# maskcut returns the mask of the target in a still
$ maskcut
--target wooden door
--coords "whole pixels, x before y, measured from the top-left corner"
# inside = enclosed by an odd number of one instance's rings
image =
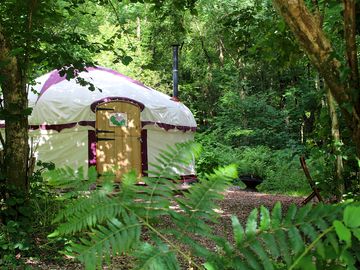
[[[97,170],[100,175],[105,172],[114,170],[116,177],[116,181],[120,181],[122,175],[130,170],[134,169],[140,177],[141,171],[141,134],[140,107],[134,104],[122,101],[112,101],[99,104],[96,108],[96,123],[97,145],[96,150]]]

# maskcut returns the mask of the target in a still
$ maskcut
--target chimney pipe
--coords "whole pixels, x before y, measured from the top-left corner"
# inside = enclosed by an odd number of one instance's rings
[[[178,50],[179,46],[178,44],[174,44],[173,46],[172,44],[173,50],[173,96],[171,99],[175,101],[179,101],[178,96]]]

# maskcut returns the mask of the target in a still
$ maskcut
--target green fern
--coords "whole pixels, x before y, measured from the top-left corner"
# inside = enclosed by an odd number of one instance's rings
[[[147,173],[152,177],[143,177],[146,187],[142,188],[142,187],[139,188],[140,194],[139,199],[141,199],[142,205],[145,212],[144,218],[147,222],[151,218],[161,215],[166,214],[171,202],[171,200],[174,196],[174,192],[177,188],[175,184],[178,181],[179,177],[176,173],[173,168],[181,171],[182,164],[187,164],[191,163],[194,157],[198,156],[201,150],[200,145],[192,142],[183,143],[177,144],[173,147],[168,147],[168,149],[162,152],[156,159],[159,165],[151,164],[155,168]]]
[[[80,261],[84,262],[86,269],[92,269],[101,268],[103,260],[103,257],[108,264],[110,263],[110,255],[115,256],[130,250],[138,244],[140,237],[141,225],[135,217],[122,212],[121,220],[113,218],[107,222],[106,226],[98,225],[96,229],[92,229],[87,238],[80,238],[81,244],[72,244],[73,253],[77,256]]]
[[[175,253],[166,245],[162,244],[156,245],[158,246],[153,246],[147,243],[144,243],[135,254],[137,260],[135,269],[140,270],[156,270],[161,269],[176,270],[180,269],[176,259]]]
[[[169,240],[168,235],[160,229],[155,229],[156,222],[155,218],[164,215],[174,216],[179,214],[169,206],[174,199],[176,188],[175,184],[180,177],[174,172],[173,168],[180,170],[182,165],[190,163],[200,150],[200,145],[190,142],[176,145],[163,152],[158,158],[158,164],[149,174],[156,177],[145,177],[141,180],[146,182],[146,186],[135,186],[137,180],[135,172],[128,173],[124,176],[120,185],[119,191],[114,192],[113,187],[108,176],[102,183],[102,187],[89,193],[89,188],[84,183],[82,174],[78,174],[68,169],[64,170],[58,169],[47,176],[53,185],[59,184],[60,187],[70,189],[77,193],[77,199],[67,206],[57,217],[54,222],[61,222],[53,235],[62,235],[78,233],[84,233],[89,236],[81,238],[80,242],[73,245],[74,255],[85,263],[86,268],[100,267],[103,262],[103,258],[108,262],[110,251],[121,252],[128,251],[135,246],[140,246],[141,241],[137,238],[129,238],[127,231],[132,225],[147,227],[149,234],[158,239],[156,253],[153,248],[148,248],[142,252],[136,253],[139,257],[139,261],[143,261],[146,256],[148,263],[140,269],[152,269],[156,264],[171,265],[172,269],[178,268],[174,253],[180,254],[188,259],[188,255],[182,252],[180,247],[178,247]],[[206,180],[200,181],[182,201],[182,208],[187,210],[187,214],[184,219],[177,219],[178,224],[182,220],[184,225],[189,226],[189,220],[195,220],[201,217],[205,219],[214,216],[215,205],[211,200],[222,198],[219,194],[230,182],[229,169],[220,169],[213,175],[208,175]],[[116,246],[111,239],[117,239],[118,245],[124,245],[124,241],[131,241],[132,245],[123,250]],[[122,227],[115,227],[113,219],[120,221]],[[59,180],[59,178],[67,176],[68,180]],[[188,236],[184,235],[184,239],[190,239]],[[231,169],[233,174],[236,169]],[[198,222],[205,224],[203,220]],[[212,234],[207,228],[208,233]]]
[[[95,166],[88,168],[88,174],[87,181],[85,176],[83,167],[81,167],[75,171],[71,167],[58,168],[54,170],[50,170],[43,173],[44,179],[51,185],[60,188],[62,188],[74,191],[84,190],[88,190],[90,185],[94,184],[97,179],[97,174]]]
[[[244,227],[235,216],[231,218],[234,232],[234,244],[214,234],[209,223],[217,221],[218,215],[214,209],[218,208],[217,201],[223,198],[222,192],[231,184],[231,180],[236,177],[236,168],[232,166],[221,168],[207,175],[192,186],[188,192],[179,197],[175,197],[175,184],[178,178],[172,168],[181,168],[181,164],[188,164],[201,148],[195,143],[184,143],[169,149],[160,155],[158,161],[160,165],[154,166],[155,170],[149,173],[152,177],[144,177],[145,186],[134,185],[138,180],[135,172],[131,172],[123,176],[119,189],[114,189],[111,173],[102,178],[102,186],[93,191],[89,191],[89,186],[97,182],[93,171],[90,176],[91,181],[84,181],[82,172],[75,173],[69,169],[55,171],[49,174],[50,182],[72,191],[75,199],[59,214],[55,221],[60,223],[55,234],[76,234],[81,236],[78,242],[72,244],[73,255],[85,264],[85,269],[100,269],[103,264],[109,264],[112,256],[124,253],[136,257],[136,269],[179,269],[178,256],[182,256],[184,260],[192,262],[192,267],[199,269],[279,269],[327,269],[329,265],[346,266],[353,270],[358,255],[353,251],[359,247],[360,233],[360,223],[353,216],[360,217],[359,206],[341,206],[318,205],[314,207],[310,205],[300,208],[293,206],[284,214],[279,203],[270,211],[264,207],[252,211]],[[210,250],[197,241],[199,237],[213,241],[219,251]],[[162,228],[157,222],[165,215],[175,224],[172,228]],[[150,241],[146,241],[140,237],[141,228],[145,228]],[[194,262],[193,256],[198,256],[207,262],[203,266]],[[178,204],[179,210],[170,206]],[[58,180],[64,177],[69,179]]]
[[[93,228],[95,225],[103,223],[105,221],[118,216],[125,211],[123,208],[119,207],[118,198],[114,198],[102,195],[95,191],[92,195],[86,198],[82,198],[76,202],[71,204],[63,211],[56,217],[55,222],[58,222],[62,220],[66,220],[66,223],[61,224],[57,229],[60,234],[70,234],[78,232],[88,228]]]
[[[258,210],[254,209],[249,216],[244,230],[237,217],[232,216],[232,224],[234,233],[235,247],[231,248],[226,248],[226,254],[212,258],[206,265],[208,269],[238,269],[240,265],[242,269],[326,269],[330,264],[334,267],[347,265],[351,270],[356,261],[347,260],[352,256],[343,255],[348,253],[351,254],[350,245],[340,245],[338,237],[339,233],[336,232],[333,222],[340,222],[344,209],[346,210],[345,206],[324,205],[320,204],[314,207],[310,205],[298,209],[294,204],[282,217],[280,202],[273,209],[271,214],[265,207],[260,207],[260,215]],[[355,236],[359,229],[360,221],[349,222],[357,227],[353,232],[353,238],[357,238],[352,250],[358,250],[360,237]],[[217,244],[224,246],[224,241]],[[347,233],[351,235],[350,228]],[[358,206],[356,211],[360,211]],[[227,245],[231,244],[225,241]],[[227,268],[223,266],[227,264]]]

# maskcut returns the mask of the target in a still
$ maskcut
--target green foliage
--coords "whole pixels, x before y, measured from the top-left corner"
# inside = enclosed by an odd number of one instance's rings
[[[286,114],[278,110],[266,100],[266,95],[254,95],[243,98],[237,92],[229,92],[224,94],[219,101],[220,105],[218,114],[213,121],[215,129],[214,130],[215,136],[219,139],[221,138],[224,143],[234,147],[247,146],[252,146],[262,144],[277,149],[282,148],[290,142],[291,136],[285,126],[285,120]]]
[[[203,254],[210,258],[212,253],[208,251],[200,244],[192,240],[191,234],[195,233],[204,237],[212,237],[211,229],[206,221],[215,220],[218,214],[213,210],[217,207],[213,202],[224,197],[220,192],[226,189],[231,183],[231,179],[236,178],[236,168],[232,166],[218,169],[211,174],[206,175],[190,188],[189,192],[184,193],[182,197],[175,197],[177,191],[174,183],[178,180],[178,176],[174,174],[173,169],[192,160],[194,155],[198,155],[200,148],[198,144],[191,142],[177,145],[160,154],[158,160],[160,165],[155,167],[154,171],[148,172],[153,177],[146,177],[142,179],[147,186],[136,186],[137,178],[134,172],[125,175],[117,191],[105,183],[95,191],[89,192],[78,190],[78,198],[60,212],[55,222],[63,221],[51,236],[78,234],[82,235],[79,242],[72,244],[72,254],[84,263],[87,269],[99,268],[104,262],[108,264],[111,257],[124,252],[135,256],[140,269],[157,269],[161,265],[175,269],[179,269],[175,254],[189,259],[189,255],[185,254],[180,247],[171,242],[170,237],[175,237],[190,247],[195,254]],[[159,228],[155,227],[159,219],[165,216],[171,217],[175,228]],[[63,171],[59,170],[47,172],[47,177],[54,183],[61,183],[62,188],[67,181],[57,181]],[[146,228],[153,241],[147,242],[140,238],[140,228]],[[179,205],[179,210],[172,208],[173,203]],[[71,180],[76,182],[83,181],[76,177]],[[77,187],[76,183],[70,185]],[[73,176],[74,172],[67,175]]]
[[[236,217],[232,217],[235,245],[226,242],[226,246],[220,242],[226,254],[219,254],[206,264],[207,269],[329,269],[329,266],[333,269],[355,269],[359,259],[356,254],[360,246],[358,231],[360,218],[353,215],[360,210],[359,205],[326,205],[320,204],[316,206],[308,205],[301,208],[292,205],[284,216],[281,215],[281,207],[279,202],[270,213],[265,207],[260,207],[260,215],[258,210],[254,209],[247,219],[245,230]]]
[[[63,221],[56,230],[55,235],[80,234],[80,239],[71,244],[71,254],[84,263],[86,269],[99,269],[104,264],[110,264],[112,257],[124,253],[136,257],[136,269],[179,269],[178,256],[182,256],[189,261],[193,261],[194,257],[199,257],[206,262],[202,266],[194,262],[193,267],[200,269],[325,269],[332,267],[354,269],[360,259],[356,253],[360,246],[360,208],[358,204],[329,205],[319,204],[315,206],[310,205],[300,208],[293,205],[284,213],[279,202],[271,211],[263,206],[251,212],[245,224],[241,224],[236,216],[231,217],[234,243],[215,235],[208,221],[216,222],[218,216],[214,210],[217,206],[216,201],[222,198],[221,192],[230,185],[232,178],[236,177],[236,168],[232,166],[218,169],[211,174],[207,174],[191,187],[189,191],[181,196],[174,196],[173,183],[177,179],[170,168],[180,164],[175,161],[187,162],[192,158],[191,149],[198,151],[199,147],[193,143],[184,143],[165,151],[159,159],[161,165],[152,173],[157,176],[144,178],[148,186],[135,186],[137,180],[134,172],[125,175],[116,192],[106,184],[92,192],[77,191],[79,196],[58,215],[57,221]],[[217,245],[216,251],[210,250],[193,238],[205,237]],[[159,226],[159,220],[166,217],[171,219],[174,226],[166,227]],[[48,173],[49,178],[61,177],[58,171]],[[139,237],[144,228],[148,237]],[[190,256],[179,243],[185,246],[192,255]],[[161,174],[174,177],[170,179],[163,178]]]
[[[152,246],[148,243],[144,243],[139,249],[136,253],[136,257],[138,258],[137,265],[136,269],[173,269],[175,270],[180,269],[177,260],[173,251],[171,251],[167,245],[161,244],[156,246]]]
[[[289,149],[283,149],[285,150],[271,151],[269,156],[268,163],[265,168],[266,168],[264,182],[258,187],[260,191],[266,191],[264,192],[298,195],[303,194],[301,195],[309,194],[310,190],[309,184],[306,180],[303,170],[301,168],[299,160],[299,155],[293,153],[293,151]]]
[[[33,235],[40,235],[54,229],[51,225],[56,213],[61,207],[56,200],[56,193],[45,183],[41,173],[45,170],[52,169],[55,167],[50,163],[45,163],[38,161],[39,168],[30,178],[30,189],[28,194],[18,189],[5,184],[5,182],[0,182],[1,186],[0,210],[0,258],[0,268],[7,267],[11,268],[22,264],[22,261],[15,257],[18,255],[25,256],[29,254],[34,257],[39,252],[39,248]],[[48,246],[48,253],[50,251]]]
[[[289,149],[273,150],[265,146],[249,147],[234,148],[224,145],[220,142],[214,141],[212,134],[199,134],[196,139],[204,144],[204,151],[197,161],[197,173],[200,175],[218,166],[223,166],[229,163],[233,163],[237,164],[238,172],[239,176],[252,176],[258,178],[263,179],[263,183],[258,186],[258,190],[270,193],[276,193],[296,195],[300,194],[304,195],[309,193],[310,189],[300,165],[299,156]],[[235,184],[244,185],[236,181]]]

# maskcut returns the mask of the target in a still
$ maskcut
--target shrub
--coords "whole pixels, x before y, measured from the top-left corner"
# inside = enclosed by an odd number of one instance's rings
[[[212,133],[203,133],[197,135],[196,139],[203,145],[203,151],[196,164],[197,174],[202,175],[212,170],[217,167],[232,163],[237,164],[239,176],[251,175],[263,179],[263,183],[257,188],[264,192],[298,195],[303,195],[309,193],[310,188],[302,171],[299,160],[299,156],[293,153],[298,152],[288,148],[277,150],[272,149],[266,146],[248,147],[244,147],[234,148],[228,145],[223,144],[222,141],[217,141]]]
[[[38,250],[38,246],[34,239],[33,235],[47,234],[49,231],[53,230],[52,221],[60,208],[60,204],[56,200],[56,195],[54,191],[50,190],[44,181],[41,175],[42,171],[49,169],[53,169],[53,164],[38,162],[39,168],[30,178],[30,186],[29,193],[26,194],[19,190],[6,184],[5,181],[1,182],[0,214],[0,267],[5,269],[8,267],[11,269],[23,263],[19,258],[27,255],[36,256],[36,250]]]
[[[294,155],[290,149],[284,149],[282,150],[272,151],[269,160],[269,166],[265,170],[265,179],[263,183],[258,187],[260,191],[275,193],[287,194],[294,195],[303,195],[308,194],[311,190],[309,185],[301,168],[299,160],[299,155]]]
[[[301,169],[298,155],[294,155],[291,149],[273,150],[264,146],[260,146],[253,148],[245,148],[241,153],[237,162],[240,175],[252,175],[263,179],[263,183],[258,186],[258,190],[271,193],[292,194],[307,194],[310,190],[309,186]]]
[[[238,159],[239,151],[238,151],[230,146],[222,144],[222,143],[217,141],[212,134],[202,133],[196,134],[196,141],[202,145],[202,150],[201,154],[196,161],[196,173],[200,176],[212,171],[216,168],[221,166],[225,166],[226,164],[230,164],[235,163]]]

